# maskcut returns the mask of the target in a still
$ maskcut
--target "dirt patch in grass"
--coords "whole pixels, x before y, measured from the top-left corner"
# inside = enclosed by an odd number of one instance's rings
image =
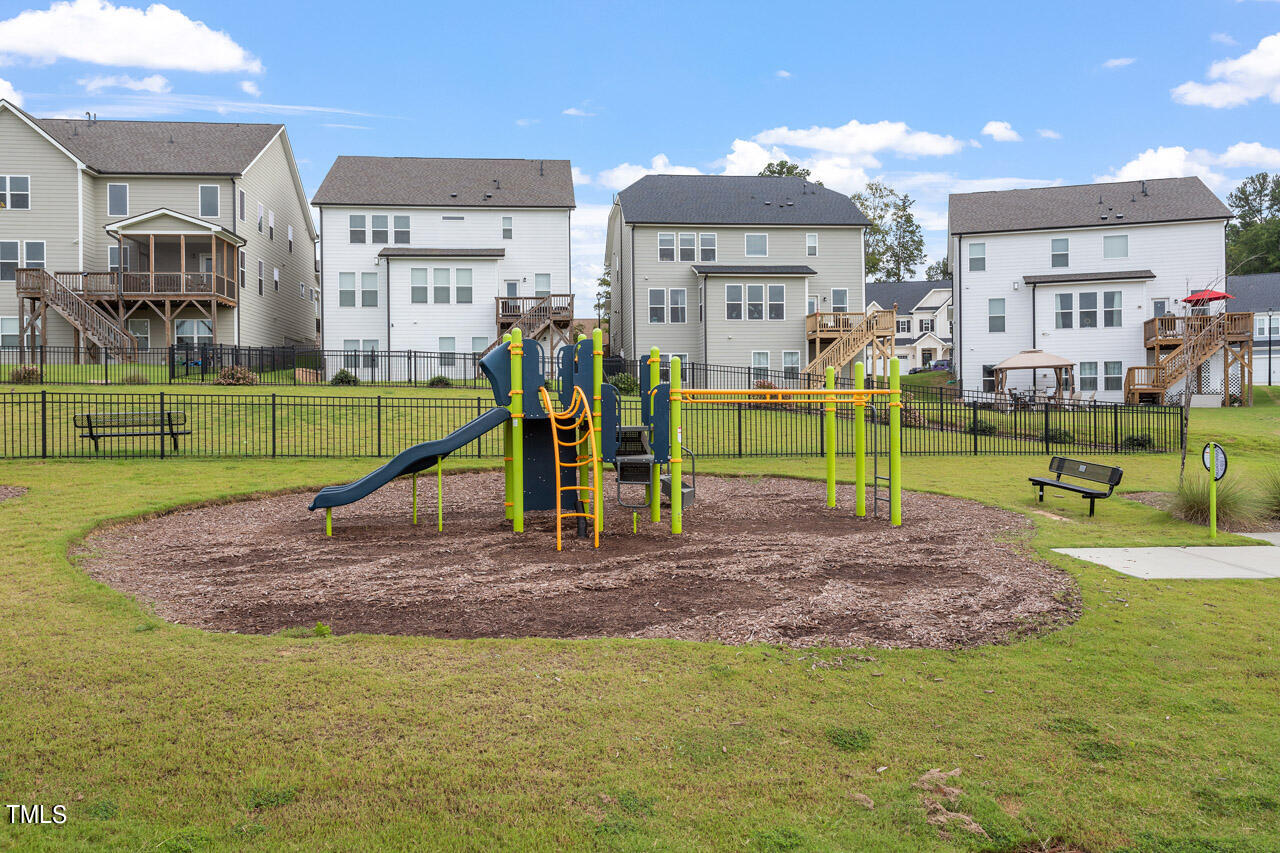
[[[23,495],[28,491],[26,487],[0,485],[0,502],[10,499],[19,497]]]
[[[307,512],[310,495],[294,494],[187,510],[97,532],[86,543],[85,565],[92,576],[153,605],[159,615],[174,622],[215,630],[262,634],[322,622],[336,633],[361,632],[445,637],[649,637],[737,643],[945,648],[999,642],[1073,621],[1079,610],[1079,591],[1069,575],[1029,555],[1020,541],[1031,525],[1020,515],[957,498],[904,493],[904,525],[895,529],[884,520],[855,518],[853,487],[839,488],[839,508],[827,509],[822,483],[778,478],[699,478],[697,503],[686,511],[682,536],[671,536],[668,524],[641,523],[633,535],[631,514],[609,502],[600,549],[566,531],[565,551],[555,552],[553,516],[531,512],[523,536],[512,533],[502,518],[502,474],[486,472],[446,476],[444,533],[437,532],[430,479],[421,484],[420,526],[410,525],[410,485],[404,480],[335,513],[333,538],[323,536],[323,514]]]
[[[1139,492],[1125,493],[1123,497],[1161,510],[1168,511],[1172,505],[1174,497],[1173,493],[1153,491]]]

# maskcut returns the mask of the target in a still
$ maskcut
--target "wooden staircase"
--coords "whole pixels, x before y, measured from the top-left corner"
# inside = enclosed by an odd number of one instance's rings
[[[565,324],[566,328],[560,335],[566,345],[572,343],[568,329],[572,324],[572,296],[568,297],[568,318],[567,323],[563,309],[564,295],[550,295],[534,298],[497,297],[499,335],[479,356],[483,357],[502,343],[501,336],[518,327],[522,332],[524,339],[540,339],[541,335],[549,329],[560,332],[560,326]],[[503,317],[502,308],[504,303],[523,305],[523,311],[513,319],[508,315]],[[554,351],[554,340],[550,350]]]
[[[41,269],[24,269],[20,271],[19,292],[20,296],[37,298],[64,318],[89,341],[101,348],[109,350],[118,357],[126,357],[137,353],[137,341],[128,331],[120,327],[112,317],[99,309],[64,284],[56,277]]]
[[[1126,373],[1124,390],[1126,403],[1154,402],[1158,404],[1164,402],[1167,392],[1178,382],[1227,345],[1227,315],[1220,314],[1207,319],[1194,336],[1160,356],[1159,361],[1154,365],[1130,367]]]
[[[834,315],[849,318],[840,328],[841,333],[835,340],[819,352],[806,368],[807,373],[824,375],[827,367],[833,367],[838,372],[878,339],[889,338],[889,351],[892,351],[892,339],[896,331],[895,312],[889,309],[864,315]]]

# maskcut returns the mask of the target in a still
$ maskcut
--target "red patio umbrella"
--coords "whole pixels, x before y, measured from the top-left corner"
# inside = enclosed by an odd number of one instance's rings
[[[1224,291],[1207,289],[1195,292],[1186,297],[1183,301],[1188,304],[1195,306],[1206,305],[1215,302],[1235,298]]]

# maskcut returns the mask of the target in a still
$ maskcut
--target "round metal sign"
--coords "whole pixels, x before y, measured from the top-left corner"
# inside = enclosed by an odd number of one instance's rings
[[[1204,468],[1212,473],[1215,481],[1220,480],[1224,477],[1228,466],[1228,460],[1224,448],[1215,442],[1209,442],[1203,447],[1202,458]]]

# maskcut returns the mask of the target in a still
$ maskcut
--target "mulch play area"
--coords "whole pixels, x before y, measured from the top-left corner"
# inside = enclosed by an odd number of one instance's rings
[[[554,549],[554,519],[549,513],[530,513],[524,535],[513,534],[502,518],[502,474],[487,472],[445,476],[444,533],[436,531],[434,476],[420,478],[420,525],[410,526],[410,484],[403,480],[334,513],[334,537],[323,536],[323,513],[308,513],[309,492],[187,510],[99,531],[85,543],[84,565],[92,576],[153,606],[156,613],[169,621],[212,630],[262,634],[322,622],[338,633],[362,632],[443,637],[671,638],[729,643],[946,648],[998,642],[1072,621],[1079,612],[1078,590],[1070,576],[1031,556],[1019,542],[1030,526],[1023,516],[957,498],[904,493],[902,527],[853,517],[853,486],[839,488],[839,508],[827,509],[823,483],[776,478],[699,478],[696,504],[686,510],[684,535],[671,536],[668,524],[641,523],[633,535],[631,514],[609,500],[600,550],[566,532],[565,551]],[[606,474],[605,495],[614,484]]]

